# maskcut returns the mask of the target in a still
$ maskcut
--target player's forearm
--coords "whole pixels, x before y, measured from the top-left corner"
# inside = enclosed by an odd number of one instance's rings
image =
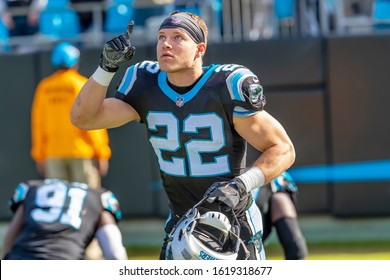
[[[274,145],[269,148],[263,152],[261,156],[255,161],[254,166],[259,167],[264,174],[265,178],[265,184],[271,181],[284,171],[288,169],[295,161],[295,150],[293,145],[290,140],[285,142],[282,142]]]
[[[4,236],[3,253],[3,257],[9,252],[10,252],[14,243],[22,228],[24,217],[23,205],[20,205],[17,209],[10,223]]]
[[[94,122],[96,122],[98,114],[102,109],[103,103],[106,96],[107,90],[108,87],[102,85],[98,83],[91,77],[83,87],[81,90],[72,107],[70,116],[71,118],[71,122],[76,126],[82,129],[94,129]]]

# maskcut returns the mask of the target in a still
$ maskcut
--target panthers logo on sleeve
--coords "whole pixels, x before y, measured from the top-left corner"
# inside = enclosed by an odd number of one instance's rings
[[[221,70],[228,69],[233,71],[229,75],[226,80],[227,87],[232,99],[238,101],[238,104],[234,110],[234,116],[245,116],[253,114],[259,111],[263,110],[266,103],[265,97],[263,93],[263,89],[261,85],[257,76],[253,72],[246,68],[240,65],[225,65]]]
[[[261,110],[263,110],[265,103],[266,103],[264,94],[263,93],[263,89],[259,82],[258,78],[255,76],[250,76],[252,77],[247,77],[244,81],[242,85],[242,90],[244,94],[248,97],[248,99],[253,105]]]
[[[111,192],[109,191],[102,193],[101,198],[102,204],[104,209],[112,213],[116,220],[118,221],[120,220],[122,216],[121,212],[119,208],[119,202],[115,195]]]
[[[21,203],[22,203],[26,196],[29,189],[29,186],[25,183],[20,183],[16,188],[12,197],[9,202],[9,206],[12,212],[15,212]]]

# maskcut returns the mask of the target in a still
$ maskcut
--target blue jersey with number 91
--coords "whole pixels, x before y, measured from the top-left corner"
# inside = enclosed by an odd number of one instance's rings
[[[11,211],[16,211],[19,206],[23,204],[23,227],[16,239],[11,250],[4,258],[9,259],[30,259],[76,260],[84,258],[85,249],[92,240],[98,227],[102,211],[110,211],[118,221],[121,217],[118,200],[112,193],[104,189],[95,190],[88,188],[87,184],[75,183],[69,183],[65,181],[53,179],[49,179],[42,181],[29,181],[18,185],[10,202]]]

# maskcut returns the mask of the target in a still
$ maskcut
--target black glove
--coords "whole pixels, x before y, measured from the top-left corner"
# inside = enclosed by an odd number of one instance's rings
[[[126,62],[131,59],[135,52],[135,47],[131,45],[130,39],[133,29],[134,23],[132,20],[128,25],[126,32],[124,34],[114,38],[106,43],[101,54],[100,63],[100,67],[108,72],[115,72],[118,70],[120,65]]]
[[[207,197],[207,201],[211,203],[214,202],[219,202],[233,209],[237,206],[243,196],[247,193],[244,185],[240,179],[236,178],[232,180],[227,182],[217,182],[212,184],[206,192],[205,196]]]

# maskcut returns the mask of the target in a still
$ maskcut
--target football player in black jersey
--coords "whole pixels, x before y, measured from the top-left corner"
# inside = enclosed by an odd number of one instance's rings
[[[265,254],[261,244],[262,226],[261,215],[249,192],[269,182],[292,165],[295,159],[295,151],[292,143],[282,125],[263,109],[265,102],[262,88],[256,75],[244,66],[233,64],[203,66],[203,59],[207,46],[207,27],[203,20],[196,15],[186,12],[173,12],[163,20],[157,35],[157,61],[144,61],[131,66],[125,71],[114,98],[106,98],[107,88],[119,66],[129,60],[136,53],[130,39],[134,23],[130,22],[125,34],[116,37],[106,43],[101,54],[100,65],[81,90],[72,108],[71,117],[73,124],[83,129],[92,129],[117,127],[134,120],[144,123],[147,129],[148,138],[156,155],[164,188],[170,201],[171,214],[166,226],[166,233],[170,232],[177,219],[204,197],[209,197],[202,206],[210,210],[233,209],[241,225],[240,235],[250,251],[250,259],[265,259]],[[263,153],[251,167],[247,168],[245,162],[247,142]],[[159,258],[165,259],[166,238]],[[246,252],[243,248],[238,255],[239,259],[246,259]]]
[[[121,218],[118,201],[113,193],[102,188],[97,190],[89,188],[86,184],[65,181],[54,179],[22,182],[18,185],[10,202],[11,210],[15,213],[4,237],[4,259],[11,260],[34,260],[38,259],[49,260],[79,260],[85,258],[85,250],[95,236],[102,250],[105,259],[118,259],[127,260],[127,254],[122,242],[122,236],[116,222]]]
[[[262,214],[263,220],[263,234],[262,239],[265,243],[274,228],[276,231],[278,238],[283,249],[286,260],[302,260],[307,258],[308,253],[308,249],[306,241],[299,224],[297,211],[296,207],[298,191],[298,188],[290,174],[288,172],[284,172],[268,184],[260,188],[253,190],[252,194]]]

